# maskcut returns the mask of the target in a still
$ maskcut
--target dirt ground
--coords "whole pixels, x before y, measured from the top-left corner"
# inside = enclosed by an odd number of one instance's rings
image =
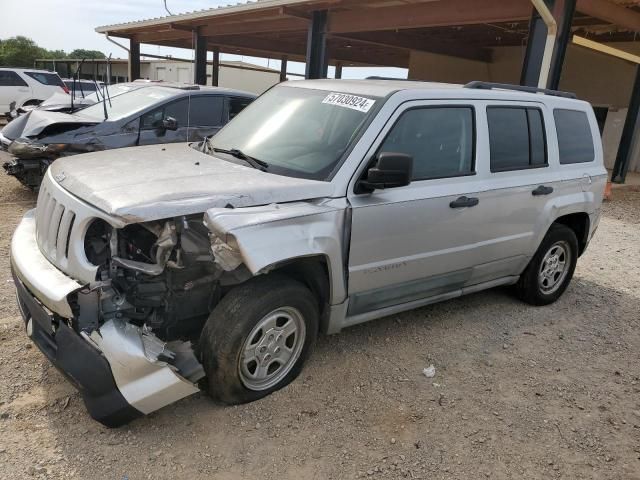
[[[34,205],[34,196],[2,173],[0,181],[0,479],[262,479],[347,479],[351,478],[468,479],[640,479],[640,189],[616,190],[614,201],[606,204],[602,224],[587,254],[580,261],[573,283],[560,301],[551,307],[533,308],[514,299],[506,288],[488,291],[351,328],[338,335],[320,338],[314,355],[300,378],[287,388],[257,403],[233,408],[216,405],[203,394],[193,396],[118,430],[109,430],[89,418],[78,394],[27,339],[16,309],[9,267],[9,244],[12,231],[22,214]],[[436,377],[428,380],[421,371],[433,363]]]

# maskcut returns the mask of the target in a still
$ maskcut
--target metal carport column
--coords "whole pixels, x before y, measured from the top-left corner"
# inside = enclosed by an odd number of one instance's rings
[[[613,183],[625,183],[626,177],[632,158],[634,151],[634,147],[640,140],[640,64],[636,68],[636,74],[629,106],[618,151],[611,178]]]
[[[136,39],[131,39],[130,42],[128,72],[128,79],[130,82],[140,78],[140,44]]]
[[[549,67],[548,79],[543,88],[558,89],[566,52],[571,35],[571,27],[576,6],[576,0],[543,0],[548,8],[553,11],[558,27],[551,63]],[[530,22],[529,35],[520,81],[521,85],[537,87],[540,81],[543,59],[547,42],[548,28],[539,12],[534,8]]]
[[[206,37],[201,35],[198,29],[194,29],[193,34],[193,41],[195,52],[194,59],[195,57],[194,72],[194,83],[200,85],[206,85],[207,75],[207,41]]]
[[[328,69],[327,46],[327,24],[328,14],[327,10],[313,11],[309,25],[307,43],[305,79],[318,79],[327,77]]]

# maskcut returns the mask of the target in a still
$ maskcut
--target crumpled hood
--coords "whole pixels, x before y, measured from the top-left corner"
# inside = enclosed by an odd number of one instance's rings
[[[70,129],[85,126],[95,125],[101,122],[90,121],[86,118],[70,114],[52,111],[42,110],[35,109],[26,114],[27,119],[16,124],[22,117],[8,124],[3,131],[3,135],[12,140],[22,137],[29,137],[36,136],[42,133],[45,128],[54,124],[68,125]],[[10,138],[5,132],[8,128],[10,136]]]
[[[168,144],[118,149],[79,155],[57,160],[50,166],[49,173],[64,189],[108,214],[118,217],[127,223],[155,220],[204,212],[209,208],[240,207],[254,206],[330,197],[334,191],[331,183],[270,174],[247,166],[235,164],[197,151],[186,144]]]
[[[41,103],[37,108],[39,110],[56,111],[64,109],[71,109],[71,95],[61,92],[57,92]],[[74,108],[92,105],[96,103],[95,97],[83,97],[77,92],[73,102]]]

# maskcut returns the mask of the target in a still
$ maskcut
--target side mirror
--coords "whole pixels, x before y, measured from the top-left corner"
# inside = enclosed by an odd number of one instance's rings
[[[176,131],[178,127],[178,123],[176,119],[170,116],[163,119],[161,125],[161,130],[167,131],[166,130]]]
[[[377,189],[385,189],[405,186],[411,183],[413,168],[413,157],[407,154],[387,152],[383,152],[378,155],[375,164],[369,168],[366,179],[361,180],[358,184],[359,193],[370,193]]]

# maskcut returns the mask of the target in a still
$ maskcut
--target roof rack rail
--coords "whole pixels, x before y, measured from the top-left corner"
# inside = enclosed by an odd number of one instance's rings
[[[464,88],[477,89],[499,89],[519,91],[531,93],[542,93],[546,95],[573,99],[577,99],[576,94],[569,92],[525,86],[479,81],[473,81],[464,85]]]
[[[382,76],[369,76],[364,79],[369,80],[375,80],[396,81],[412,81],[406,78],[386,77]]]

